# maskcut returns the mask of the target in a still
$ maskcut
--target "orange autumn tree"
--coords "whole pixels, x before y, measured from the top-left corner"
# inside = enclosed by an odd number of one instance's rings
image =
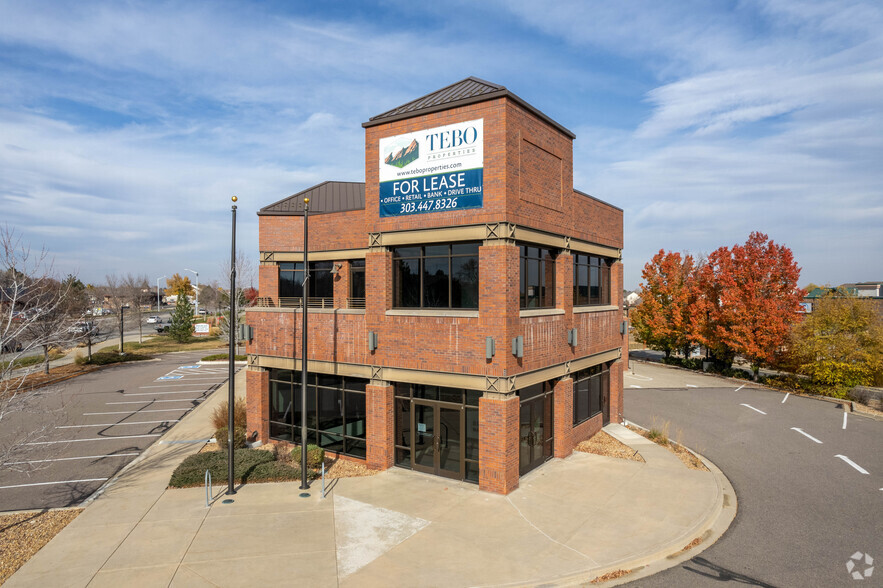
[[[789,248],[775,243],[762,233],[753,231],[744,245],[735,245],[731,248],[721,247],[709,255],[707,262],[698,274],[698,283],[701,293],[694,310],[692,319],[693,331],[699,341],[706,346],[718,361],[729,364],[736,353],[750,362],[756,380],[761,366],[771,364],[788,338],[791,326],[797,318],[804,291],[797,287],[800,271]]]
[[[682,258],[679,253],[660,250],[644,267],[642,275],[644,281],[641,285],[641,302],[631,314],[631,320],[636,339],[649,347],[663,351],[668,358],[673,350],[681,350],[685,357],[689,357],[689,351],[695,344],[691,329],[691,318],[698,291],[694,277],[697,268],[692,255],[686,255]]]

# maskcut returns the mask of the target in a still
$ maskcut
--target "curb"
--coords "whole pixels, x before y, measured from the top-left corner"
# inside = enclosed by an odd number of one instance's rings
[[[207,361],[201,360],[196,363],[203,365],[229,365],[229,360],[217,360]],[[248,361],[234,361],[234,365],[246,366]]]
[[[710,507],[702,521],[692,528],[664,544],[661,548],[654,552],[594,569],[590,569],[560,577],[550,578],[540,584],[545,588],[596,585],[602,587],[610,587],[624,584],[648,577],[675,566],[693,557],[713,545],[726,531],[735,519],[737,508],[736,493],[730,481],[716,465],[697,453],[686,448],[694,455],[702,461],[714,478],[717,488],[717,494],[714,505]],[[595,583],[598,577],[618,571],[628,571],[627,574],[618,578]],[[684,548],[697,538],[701,540],[700,544],[692,548]],[[516,582],[505,586],[532,586],[536,585]],[[639,426],[628,420],[631,425]]]
[[[681,445],[700,460],[714,477],[718,491],[714,506],[710,509],[704,521],[688,532],[671,541],[656,552],[611,566],[599,569],[594,578],[574,577],[562,585],[581,585],[592,582],[605,574],[621,570],[628,570],[627,574],[615,579],[595,583],[594,585],[605,587],[618,586],[651,576],[670,568],[674,567],[711,547],[729,528],[736,516],[738,505],[735,490],[726,475],[712,462],[703,456],[685,446]],[[695,539],[700,539],[700,544],[691,548],[684,548]],[[625,421],[629,424],[645,430],[647,429],[631,421]]]
[[[771,387],[766,385],[748,380],[693,370],[679,366],[670,365],[657,362],[634,358],[629,360],[639,363],[661,367],[667,369],[677,370],[697,375],[715,378],[733,383],[740,383],[751,388],[791,395],[798,397],[811,399],[824,402],[839,404],[843,404],[844,409],[853,414],[877,420],[882,420],[879,416],[874,414],[870,414],[856,409],[852,406],[856,402],[847,398],[841,399],[820,395],[814,395]]]

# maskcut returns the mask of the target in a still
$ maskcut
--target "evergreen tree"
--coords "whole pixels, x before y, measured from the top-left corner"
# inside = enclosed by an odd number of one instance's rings
[[[177,301],[171,317],[171,324],[169,330],[171,336],[178,342],[183,343],[189,340],[191,336],[193,328],[193,308],[188,298],[186,289],[182,288],[177,291]]]

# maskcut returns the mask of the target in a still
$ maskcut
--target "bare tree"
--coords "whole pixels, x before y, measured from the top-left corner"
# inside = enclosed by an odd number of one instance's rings
[[[71,280],[59,280],[54,277],[52,263],[46,250],[32,251],[16,232],[8,226],[0,226],[0,352],[4,353],[0,366],[0,468],[26,470],[32,466],[21,456],[32,447],[31,443],[43,437],[55,425],[43,399],[54,391],[46,388],[28,388],[27,378],[37,367],[20,367],[21,360],[39,350],[44,352],[44,370],[48,371],[48,350],[50,346],[63,344],[69,341]]]
[[[122,280],[123,297],[129,301],[130,311],[130,316],[136,317],[139,331],[139,343],[143,343],[143,329],[142,310],[146,299],[149,311],[149,304],[152,299],[152,295],[147,276],[143,274],[138,276],[128,273]]]
[[[244,294],[245,290],[254,287],[256,272],[255,265],[252,258],[237,250],[236,259],[236,291],[234,300],[236,301],[236,321],[238,325],[242,321],[244,314],[243,310],[248,304]],[[228,260],[221,264],[221,271],[223,276],[222,287],[227,289],[219,292],[219,299],[220,307],[223,313],[219,322],[219,327],[222,340],[229,341],[230,290],[229,292],[231,272],[230,260]]]

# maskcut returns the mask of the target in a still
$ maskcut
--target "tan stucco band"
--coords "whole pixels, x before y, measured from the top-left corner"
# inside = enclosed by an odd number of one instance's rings
[[[573,306],[573,314],[600,312],[615,311],[620,310],[618,306],[612,305],[604,305],[600,306]]]
[[[484,391],[491,394],[510,395],[522,388],[553,379],[565,377],[574,372],[602,363],[621,358],[621,349],[617,348],[533,371],[511,376],[495,376],[451,373],[420,370],[312,360],[308,361],[308,371],[318,373],[348,376],[387,381],[440,386]],[[248,365],[254,367],[284,369],[297,371],[301,369],[301,361],[297,359],[262,355],[248,355]]]
[[[311,251],[309,257],[315,261],[328,261],[364,258],[369,249],[384,249],[389,247],[422,243],[458,242],[463,241],[481,241],[485,243],[501,240],[513,242],[517,241],[538,244],[562,250],[598,255],[621,260],[621,249],[574,239],[568,236],[549,233],[516,225],[511,223],[493,223],[489,224],[373,233],[369,234],[369,248],[331,251]],[[260,253],[262,262],[303,261],[303,252],[282,252],[264,251]]]

